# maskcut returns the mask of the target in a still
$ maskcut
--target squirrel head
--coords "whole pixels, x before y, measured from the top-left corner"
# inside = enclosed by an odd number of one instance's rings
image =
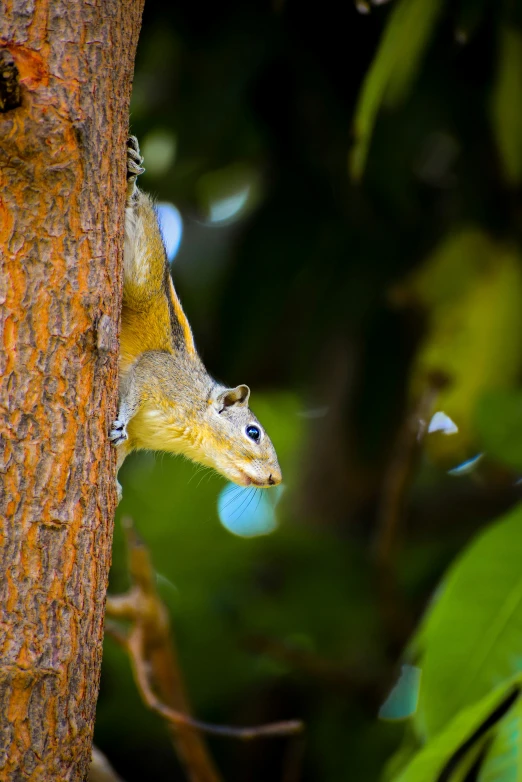
[[[129,422],[128,429],[130,450],[142,448],[181,454],[196,462],[213,468],[229,480],[243,486],[269,487],[279,484],[282,478],[275,450],[263,427],[248,407],[250,391],[246,385],[240,385],[235,388],[227,388],[217,383],[209,376],[197,355],[175,354],[153,351],[143,355],[135,371],[152,380],[146,388],[141,406]]]
[[[211,466],[231,481],[243,486],[269,487],[281,483],[282,477],[275,450],[266,432],[248,406],[250,391],[247,385],[240,385],[234,388],[225,388],[216,384],[210,393],[201,428],[201,447],[204,452],[204,458],[197,459]]]

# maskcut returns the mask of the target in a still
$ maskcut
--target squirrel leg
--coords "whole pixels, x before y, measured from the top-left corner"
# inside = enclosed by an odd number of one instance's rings
[[[158,362],[161,369],[166,358],[165,351],[148,351],[142,353],[126,372],[124,377],[120,377],[119,404],[117,419],[113,423],[108,437],[115,447],[122,449],[118,452],[123,455],[122,461],[131,449],[135,448],[135,443],[129,444],[127,426],[146,399],[150,398],[151,390],[151,377],[154,377],[154,371],[158,372]],[[122,465],[119,461],[118,467]]]
[[[141,403],[141,388],[142,384],[139,381],[139,373],[136,372],[136,364],[129,371],[123,381],[120,381],[120,399],[117,418],[113,423],[109,435],[109,439],[118,450],[117,467],[116,472],[118,473],[126,457],[129,453],[131,449],[128,442],[127,425],[138,409]],[[116,478],[116,484],[118,503],[122,500],[122,486]]]
[[[128,440],[127,425],[135,414],[141,403],[141,393],[143,383],[140,382],[140,373],[137,371],[138,367],[138,361],[127,372],[125,378],[120,380],[120,398],[117,419],[114,421],[109,434],[109,440],[117,447],[121,446]]]
[[[127,143],[127,204],[130,205],[137,191],[136,181],[137,177],[146,171],[142,164],[144,159],[141,155],[138,141],[136,136],[129,136]]]

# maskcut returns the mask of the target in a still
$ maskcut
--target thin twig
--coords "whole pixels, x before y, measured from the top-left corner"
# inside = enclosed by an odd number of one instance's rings
[[[201,733],[246,740],[264,737],[285,736],[299,733],[303,728],[302,722],[294,720],[259,726],[239,728],[208,723],[192,718],[173,641],[168,614],[156,591],[156,579],[149,552],[137,535],[130,519],[124,519],[124,526],[126,533],[129,557],[129,569],[132,581],[131,589],[124,595],[112,596],[107,599],[107,615],[113,619],[123,619],[131,622],[130,629],[125,634],[119,625],[110,619],[106,623],[106,629],[129,654],[136,683],[145,704],[169,723],[178,754],[184,762],[188,775],[193,782],[219,782],[219,776],[202,740]]]
[[[208,734],[213,735],[244,740],[250,740],[255,738],[294,735],[302,731],[303,727],[302,722],[295,720],[273,723],[261,726],[247,727],[242,728],[208,723],[194,719],[185,714],[180,713],[165,705],[155,696],[149,684],[145,663],[141,651],[141,639],[138,633],[134,631],[128,639],[127,646],[140,693],[145,703],[154,711],[170,722],[176,725],[183,725]]]
[[[141,664],[150,677],[161,698],[168,706],[190,716],[190,706],[175,651],[168,614],[156,590],[156,578],[149,552],[136,533],[130,519],[125,519],[123,524],[126,535],[131,587],[126,594],[107,597],[106,613],[110,618],[106,623],[106,629],[127,651],[136,670],[131,649],[139,647]],[[220,782],[221,777],[208,751],[201,734],[180,723],[174,724],[169,720],[169,727],[176,752],[191,782]],[[121,625],[111,619],[130,621],[130,628],[124,632]]]

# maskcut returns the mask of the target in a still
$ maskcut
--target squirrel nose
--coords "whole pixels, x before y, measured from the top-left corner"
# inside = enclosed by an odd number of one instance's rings
[[[282,477],[281,472],[279,471],[270,474],[267,482],[269,486],[273,486],[278,484],[281,483]]]

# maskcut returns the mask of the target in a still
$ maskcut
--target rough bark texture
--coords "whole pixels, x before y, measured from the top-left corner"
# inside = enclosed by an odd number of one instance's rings
[[[17,103],[12,66],[0,70],[5,105],[0,120],[0,780],[83,780],[87,773],[101,663],[104,604],[110,558],[115,497],[115,456],[106,439],[117,400],[117,342],[120,307],[126,136],[131,79],[143,0],[6,0],[0,3],[0,47],[6,67],[11,55],[19,76],[21,106],[4,109]]]

